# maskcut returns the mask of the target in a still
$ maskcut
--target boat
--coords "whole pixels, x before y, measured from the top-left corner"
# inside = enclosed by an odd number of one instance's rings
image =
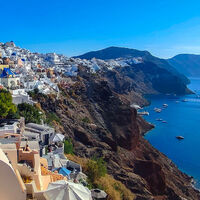
[[[165,108],[168,107],[168,104],[163,104],[164,109]]]
[[[162,121],[162,123],[167,123],[167,121]]]
[[[188,102],[188,100],[187,99],[183,99],[182,102]]]
[[[176,138],[180,140],[184,139],[184,137],[182,136],[176,136]]]
[[[149,116],[149,112],[143,111],[145,112],[138,112],[139,115],[145,115]]]
[[[163,110],[159,108],[158,108],[154,108],[154,111],[158,113],[159,113]]]
[[[156,109],[158,110],[155,110],[155,112],[159,113],[163,110],[160,109]]]
[[[163,121],[163,120],[159,118],[157,119],[155,120],[157,121]]]
[[[139,105],[133,104],[131,105],[130,106],[130,107],[135,108],[137,110],[141,109],[141,107]]]

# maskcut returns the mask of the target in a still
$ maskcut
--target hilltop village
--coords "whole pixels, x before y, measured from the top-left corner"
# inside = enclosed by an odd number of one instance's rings
[[[70,142],[63,134],[56,132],[54,128],[46,124],[42,120],[38,123],[27,123],[26,118],[22,117],[15,119],[7,117],[5,118],[1,117],[0,122],[0,193],[1,199],[8,200],[19,200],[32,199],[43,200],[47,199],[52,200],[56,199],[57,190],[60,190],[59,184],[63,185],[62,190],[67,193],[69,200],[80,199],[99,199],[98,194],[102,199],[106,199],[107,195],[105,192],[99,189],[94,189],[90,191],[87,187],[87,177],[82,171],[82,166],[68,159],[65,154],[65,141]],[[73,76],[77,76],[77,64],[81,61],[78,59],[68,58],[62,55],[58,55],[54,53],[45,54],[33,53],[27,50],[15,46],[13,41],[5,43],[0,43],[0,84],[1,96],[8,91],[12,96],[12,103],[17,106],[24,105],[29,105],[34,106],[37,102],[30,97],[29,92],[36,91],[40,94],[48,95],[53,94],[58,100],[60,92],[58,84],[64,85],[67,89],[73,83]]]
[[[98,52],[92,52],[83,56],[70,58],[66,56],[54,53],[33,53],[28,50],[18,47],[12,42],[0,43],[0,187],[0,199],[7,200],[65,200],[88,200],[92,199],[123,200],[147,200],[151,199],[160,200],[166,200],[170,199],[182,200],[186,199],[191,200],[200,198],[199,192],[192,186],[190,177],[183,173],[163,154],[158,151],[144,139],[143,135],[154,127],[140,116],[147,113],[137,111],[149,103],[142,97],[147,94],[187,94],[192,92],[187,88],[185,78],[173,70],[168,71],[169,66],[164,60],[152,56],[149,52],[117,47],[111,47]]]

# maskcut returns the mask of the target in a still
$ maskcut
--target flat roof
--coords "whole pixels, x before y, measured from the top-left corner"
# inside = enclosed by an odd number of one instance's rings
[[[25,130],[23,134],[25,136],[37,136],[35,135],[39,136],[41,134],[38,133]]]

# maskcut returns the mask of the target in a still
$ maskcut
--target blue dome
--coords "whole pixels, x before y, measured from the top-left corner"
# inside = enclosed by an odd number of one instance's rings
[[[10,76],[14,76],[15,74],[9,69],[11,68],[4,68],[0,76],[2,78],[6,78]]]

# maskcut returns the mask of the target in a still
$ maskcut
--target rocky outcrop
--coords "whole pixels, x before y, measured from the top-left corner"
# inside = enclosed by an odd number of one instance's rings
[[[113,177],[126,185],[136,196],[137,200],[161,199],[164,200],[176,200],[185,198],[189,200],[193,200],[200,199],[200,193],[191,186],[191,180],[187,175],[183,173],[164,155],[151,146],[142,136],[147,131],[154,127],[140,117],[135,109],[130,107],[130,99],[127,100],[129,93],[124,89],[117,90],[113,83],[109,81],[107,75],[92,75],[82,72],[73,85],[69,88],[61,88],[62,97],[58,101],[52,96],[44,97],[37,96],[43,110],[50,112],[55,112],[61,121],[62,129],[59,130],[68,137],[72,139],[76,154],[82,157],[102,156],[107,163],[108,171]],[[138,99],[136,91],[131,99]],[[141,103],[145,103],[141,96]]]
[[[130,65],[132,66],[119,67],[114,70],[110,71],[108,70],[104,75],[113,90],[121,94],[127,94],[131,92],[134,92],[138,94],[156,94],[160,93],[165,94],[179,94],[177,95],[191,93],[191,92],[187,87],[187,86],[182,83],[183,82],[170,72],[163,68],[161,68],[157,67],[154,63],[150,62],[142,62],[144,63],[134,64]]]
[[[160,165],[153,161],[140,160],[136,160],[134,164],[134,172],[143,178],[144,178],[147,183],[148,183],[149,189],[152,193],[157,195],[161,195],[165,192],[166,186],[166,182],[164,173]]]

